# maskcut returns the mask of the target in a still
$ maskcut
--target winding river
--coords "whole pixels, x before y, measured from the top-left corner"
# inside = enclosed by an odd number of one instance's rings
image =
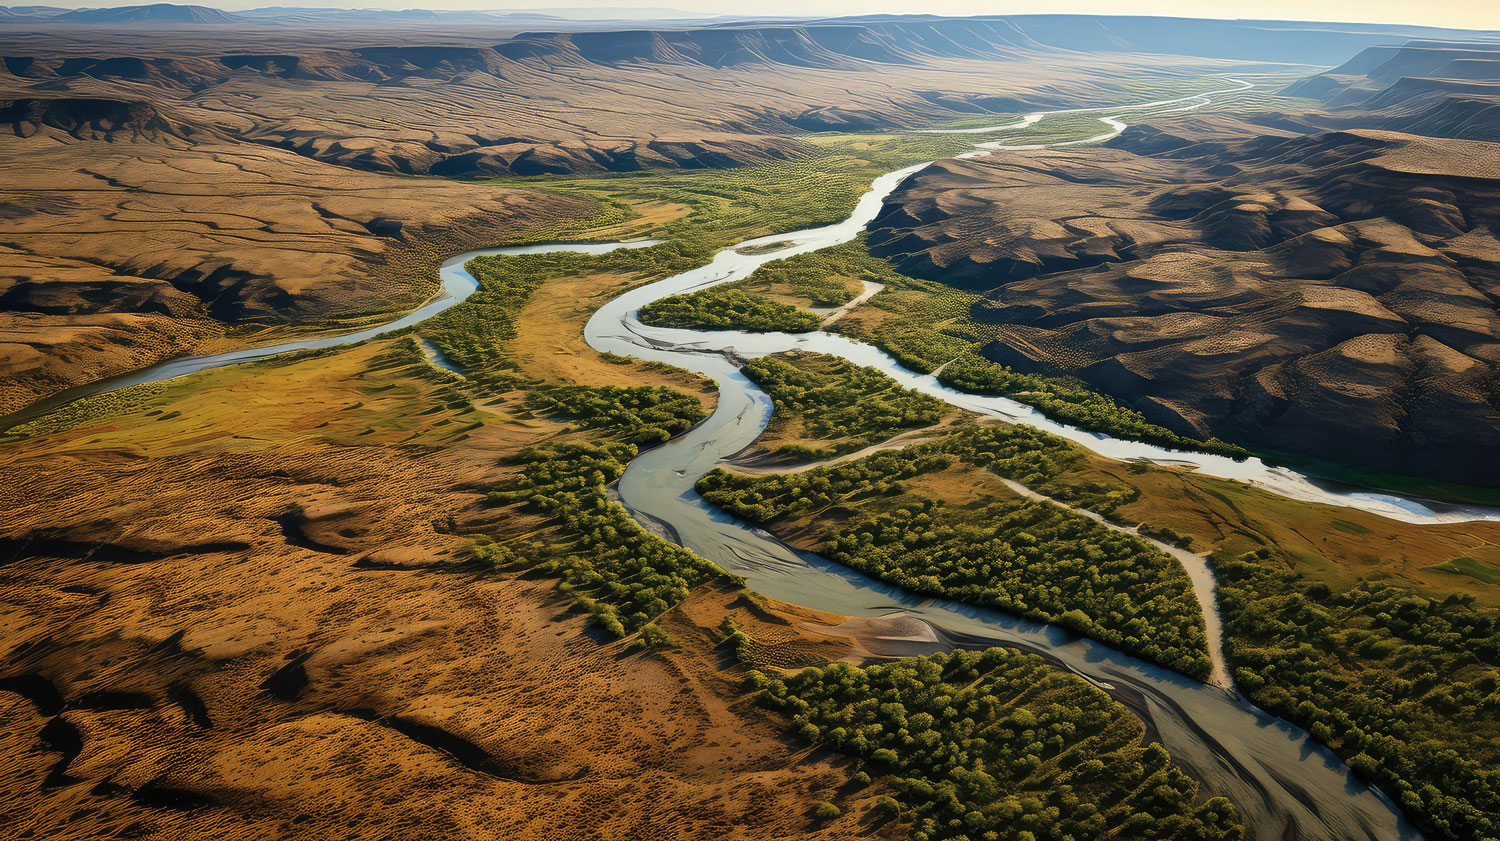
[[[1332,753],[1316,745],[1302,730],[1260,711],[1229,690],[1197,682],[1052,626],[950,601],[917,597],[810,553],[801,552],[707,504],[694,490],[695,481],[722,460],[751,445],[771,418],[772,400],[740,372],[735,359],[791,350],[834,354],[881,370],[904,384],[975,412],[1047,429],[1109,456],[1196,465],[1203,472],[1246,481],[1294,497],[1373,510],[1405,520],[1492,517],[1494,511],[1436,512],[1421,504],[1392,497],[1326,490],[1302,475],[1253,460],[1244,462],[1111,439],[1049,421],[1021,403],[957,392],[903,368],[875,347],[829,333],[788,334],[685,330],[645,326],[634,313],[657,298],[741,279],[766,262],[852,240],[874,216],[884,199],[918,165],[879,177],[847,220],[827,227],[759,238],[720,252],[711,264],[628,292],[598,309],[585,328],[593,349],[669,363],[716,380],[719,403],[710,418],[685,434],[634,459],[616,486],[620,502],[643,524],[745,579],[750,589],[785,602],[853,617],[899,617],[918,620],[927,632],[890,641],[899,653],[1000,645],[1037,652],[1106,689],[1137,712],[1176,760],[1212,793],[1229,797],[1242,809],[1252,838],[1392,841],[1421,838],[1382,794],[1360,783]]]
[[[850,241],[874,218],[886,197],[920,164],[878,177],[847,219],[834,225],[754,239],[724,250],[705,266],[629,291],[600,308],[586,325],[586,339],[594,349],[660,361],[713,378],[720,390],[712,417],[683,435],[632,461],[616,487],[620,502],[644,525],[744,578],[750,588],[774,599],[851,617],[900,618],[885,645],[891,653],[914,653],[960,647],[1010,646],[1033,651],[1101,686],[1136,711],[1176,760],[1214,795],[1228,796],[1242,809],[1250,838],[1390,841],[1422,837],[1380,793],[1360,783],[1332,753],[1316,745],[1306,733],[1257,709],[1229,689],[1197,682],[1051,626],[949,601],[917,597],[811,554],[796,550],[704,503],[692,487],[700,476],[752,443],[770,419],[772,401],[739,371],[736,359],[798,349],[836,355],[883,371],[902,384],[982,415],[1039,427],[1109,457],[1189,466],[1204,474],[1242,481],[1294,499],[1357,508],[1410,523],[1500,519],[1500,510],[1446,506],[1391,495],[1332,489],[1301,473],[1261,462],[1170,450],[1111,438],[1060,424],[1013,400],[960,393],[902,367],[875,347],[823,331],[796,335],[654,328],[641,323],[635,314],[646,302],[743,278],[766,262]],[[564,243],[489,249],[460,255],[443,264],[441,291],[433,300],[398,321],[354,332],[211,356],[187,357],[59,394],[0,421],[0,429],[39,416],[81,397],[290,352],[359,341],[414,325],[466,299],[478,286],[463,266],[474,257],[555,251],[595,253],[654,244],[642,243]],[[1210,576],[1204,608],[1212,627],[1215,623]],[[1032,125],[1045,114],[987,132]],[[1140,107],[1199,101],[1202,94]],[[1103,119],[1116,132],[1124,123],[1111,116]],[[1187,565],[1197,556],[1175,555]]]

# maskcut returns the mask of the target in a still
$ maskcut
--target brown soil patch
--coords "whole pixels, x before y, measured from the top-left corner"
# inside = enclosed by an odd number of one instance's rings
[[[716,647],[718,622],[727,613],[786,662],[848,656],[859,647],[841,635],[799,631],[802,622],[837,620],[800,611],[785,615],[731,591],[703,588],[660,621],[676,648],[637,654],[601,636],[558,598],[551,581],[463,565],[464,533],[528,529],[477,502],[502,471],[497,459],[556,429],[544,422],[493,422],[454,434],[440,447],[401,443],[415,433],[430,437],[476,412],[434,408],[436,385],[380,363],[380,343],[323,358],[216,372],[171,385],[175,417],[159,421],[148,406],[0,450],[0,503],[8,512],[0,543],[8,554],[0,575],[4,679],[0,794],[8,804],[6,825],[36,837],[251,838],[869,838],[895,834],[863,823],[871,791],[848,796],[837,760],[807,753],[744,694],[740,669]],[[824,825],[807,817],[811,803],[839,801],[846,816]],[[298,393],[298,401],[260,401],[261,392]]]

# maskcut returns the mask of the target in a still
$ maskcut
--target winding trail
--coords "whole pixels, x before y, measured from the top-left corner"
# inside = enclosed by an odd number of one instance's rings
[[[826,353],[880,369],[903,384],[979,414],[1039,427],[1109,457],[1188,465],[1206,474],[1242,481],[1295,499],[1354,507],[1410,522],[1500,519],[1498,510],[1430,504],[1397,496],[1332,490],[1297,472],[1268,465],[1121,441],[1052,422],[1029,407],[1006,398],[961,394],[901,367],[875,347],[821,331],[802,335],[688,331],[647,327],[634,314],[654,299],[744,278],[762,263],[850,241],[874,218],[886,196],[922,164],[879,176],[846,220],[830,226],[758,238],[725,249],[705,266],[627,292],[597,310],[584,330],[591,348],[672,364],[712,378],[719,384],[719,402],[710,418],[685,434],[632,460],[617,486],[620,501],[642,524],[745,578],[749,588],[781,601],[854,617],[906,616],[932,628],[930,650],[1008,646],[1035,652],[1095,683],[1132,708],[1184,769],[1203,782],[1208,793],[1230,797],[1243,812],[1249,838],[1383,841],[1422,838],[1381,793],[1360,783],[1332,753],[1316,745],[1305,732],[1254,707],[1224,686],[1206,685],[1051,626],[955,602],[915,596],[809,553],[800,552],[708,505],[693,489],[695,481],[725,458],[747,448],[760,434],[771,416],[772,401],[739,371],[736,359],[796,349]],[[647,241],[626,244],[586,243],[548,244],[475,251],[453,258],[442,266],[442,292],[423,307],[390,323],[349,333],[212,356],[187,357],[57,395],[0,421],[0,428],[40,416],[78,398],[279,354],[358,341],[412,326],[462,301],[478,287],[464,266],[473,257],[557,251],[592,253],[653,244]],[[1135,106],[1141,108],[1199,100],[1209,93]],[[1007,127],[989,127],[988,132],[1031,125],[1048,115],[1044,112]],[[1102,119],[1116,130],[1124,126],[1116,116]],[[1213,611],[1210,591],[1205,617]]]
[[[1011,479],[995,477],[1015,494],[1030,500],[1050,503],[1091,520],[1103,527],[1144,541],[1178,561],[1188,575],[1205,622],[1205,636],[1211,659],[1210,685],[1232,692],[1235,686],[1223,653],[1223,624],[1216,598],[1216,582],[1205,554],[1195,553],[1141,533],[1139,526],[1129,526],[1114,522],[1094,511],[1071,504],[1041,493]],[[720,461],[718,466],[740,475],[753,476],[794,474],[861,459],[879,452],[901,449],[934,440],[952,429],[948,425],[910,430],[856,451],[825,460],[788,463],[772,459],[745,459],[743,454]]]
[[[835,323],[856,308],[860,306],[885,288],[884,284],[863,279],[861,294],[824,315],[820,323],[820,329],[826,329]]]
[[[1033,490],[1015,481],[1000,476],[1000,481],[1016,494],[1032,500],[1048,502],[1091,520],[1108,529],[1133,536],[1150,544],[1157,549],[1178,561],[1188,575],[1205,621],[1206,639],[1212,662],[1208,684],[1230,691],[1236,691],[1223,651],[1223,622],[1216,598],[1216,582],[1206,555],[1195,553],[1142,534],[1138,526],[1127,526],[1112,522],[1096,512],[1061,501]]]

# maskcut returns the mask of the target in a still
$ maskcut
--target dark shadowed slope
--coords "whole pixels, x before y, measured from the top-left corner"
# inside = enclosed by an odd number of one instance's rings
[[[1494,386],[1500,365],[1500,319],[1493,304],[1500,287],[1500,144],[1428,139],[1382,132],[1337,132],[1301,137],[1243,135],[1259,129],[1230,121],[1191,118],[1128,131],[1112,144],[1116,149],[1001,155],[986,159],[940,163],[919,174],[894,194],[872,230],[871,245],[906,272],[988,292],[972,315],[1003,326],[986,355],[1017,368],[1074,374],[1138,408],[1152,420],[1187,434],[1454,481],[1492,485],[1500,471],[1500,398]]]

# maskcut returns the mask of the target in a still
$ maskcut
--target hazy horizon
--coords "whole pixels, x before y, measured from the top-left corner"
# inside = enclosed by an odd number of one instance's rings
[[[1184,0],[1020,0],[1000,6],[980,0],[947,0],[915,10],[903,0],[820,0],[768,0],[759,4],[757,15],[744,15],[741,4],[720,0],[682,0],[670,3],[650,2],[636,3],[605,0],[546,6],[526,2],[498,3],[493,0],[457,0],[435,3],[414,3],[409,0],[355,0],[351,2],[320,2],[316,0],[288,0],[284,3],[231,0],[224,2],[180,2],[176,5],[199,5],[233,11],[279,6],[299,8],[386,9],[390,10],[423,9],[446,11],[538,12],[580,10],[604,12],[609,9],[673,12],[715,16],[812,18],[880,14],[924,14],[955,17],[1048,14],[1160,16],[1211,19],[1272,20],[1307,22],[1387,24],[1487,30],[1500,29],[1500,13],[1495,5],[1461,0],[1432,0],[1415,13],[1409,4],[1383,0],[1268,0],[1253,4],[1200,3]],[[92,3],[54,3],[34,4],[69,8],[101,8],[152,4],[138,0],[106,0]]]

